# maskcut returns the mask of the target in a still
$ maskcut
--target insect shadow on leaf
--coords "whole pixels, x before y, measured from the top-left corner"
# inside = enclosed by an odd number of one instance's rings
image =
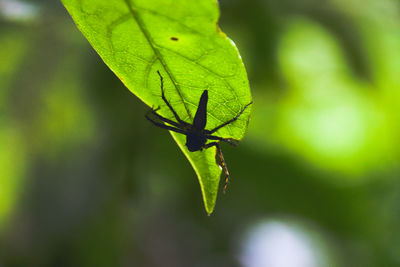
[[[204,90],[200,98],[199,104],[192,124],[186,122],[182,120],[166,98],[164,92],[164,87],[163,78],[159,71],[157,71],[161,81],[161,97],[172,113],[177,121],[176,122],[160,115],[156,112],[161,108],[152,109],[146,114],[145,118],[158,127],[186,135],[186,144],[185,144],[190,152],[200,151],[215,146],[217,150],[216,157],[218,157],[220,162],[219,165],[224,171],[226,178],[223,190],[225,194],[230,179],[230,175],[219,144],[221,141],[237,147],[238,141],[231,138],[225,138],[213,135],[216,132],[220,129],[236,121],[240,116],[253,101],[243,107],[239,113],[233,118],[210,130],[205,129],[207,121],[208,90]],[[153,119],[148,115],[152,114],[161,121],[159,122]],[[209,139],[213,142],[206,143]]]

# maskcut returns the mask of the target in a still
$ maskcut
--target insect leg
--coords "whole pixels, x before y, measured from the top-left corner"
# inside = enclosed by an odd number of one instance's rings
[[[230,181],[230,174],[229,172],[221,150],[218,142],[211,142],[204,147],[206,148],[210,148],[208,147],[216,146],[217,151],[216,152],[216,160],[218,163],[218,158],[220,163],[219,165],[224,171],[226,177],[225,180],[225,184],[223,188],[223,193],[225,194]]]
[[[164,89],[163,78],[159,71],[157,69],[157,72],[160,78],[161,82],[161,86],[162,98],[163,100],[166,104],[175,117],[178,122],[183,125],[188,125],[188,123],[182,120],[170,104],[168,100],[166,98],[164,93]]]
[[[172,125],[179,128],[182,127],[181,125],[175,122],[160,115],[156,112],[159,108],[155,109],[152,109],[148,112],[146,116],[148,116],[149,113],[152,113],[153,114],[162,121]]]
[[[218,142],[212,142],[207,144],[203,147],[206,149],[211,147],[219,145],[218,144]]]
[[[212,134],[214,133],[221,128],[237,120],[241,114],[245,111],[247,107],[253,103],[253,101],[252,101],[244,107],[235,117],[228,121],[218,126],[211,130],[207,130],[206,133],[208,134]]]
[[[165,129],[179,133],[184,134],[186,135],[186,131],[184,131],[184,130],[173,127],[160,123],[157,122],[151,119],[148,115],[147,113],[146,116],[145,116],[147,120],[148,120],[156,126],[161,128]]]
[[[225,138],[217,136],[207,135],[206,134],[207,139],[213,140],[217,140],[225,142],[233,146],[237,146],[238,145],[238,141],[234,139],[230,138]]]

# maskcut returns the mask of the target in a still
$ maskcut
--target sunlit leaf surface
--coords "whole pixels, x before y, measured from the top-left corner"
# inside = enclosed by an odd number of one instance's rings
[[[251,99],[247,77],[243,64],[234,44],[222,33],[217,24],[219,13],[217,2],[212,0],[191,1],[181,0],[165,0],[161,1],[143,0],[62,0],[65,6],[82,32],[105,62],[132,92],[150,107],[161,107],[160,114],[172,119],[172,114],[161,99],[160,81],[156,71],[159,70],[165,79],[165,89],[167,98],[185,122],[192,122],[201,94],[206,88],[209,92],[208,115],[207,128],[210,129],[234,117]],[[197,174],[202,190],[206,211],[210,214],[214,208],[221,171],[215,160],[215,147],[201,152],[189,152],[184,145],[185,141],[184,136],[172,133],[173,137],[190,162]],[[217,135],[239,140],[243,138],[247,125],[250,108],[233,124],[218,130]]]

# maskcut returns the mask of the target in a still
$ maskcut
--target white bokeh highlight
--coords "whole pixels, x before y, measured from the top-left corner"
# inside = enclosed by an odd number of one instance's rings
[[[39,10],[36,6],[30,3],[25,2],[17,0],[0,0],[0,16],[8,20],[13,21],[29,21],[34,19],[38,16]]]
[[[242,248],[240,259],[242,266],[247,267],[317,267],[328,266],[322,262],[322,252],[307,233],[303,231],[298,227],[278,221],[270,221],[255,226],[248,234],[245,238]]]

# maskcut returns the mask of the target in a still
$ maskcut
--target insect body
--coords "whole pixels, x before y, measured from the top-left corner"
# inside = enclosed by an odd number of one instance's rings
[[[213,135],[217,131],[223,127],[237,120],[239,117],[252,102],[248,104],[232,119],[210,130],[205,129],[207,122],[207,113],[208,91],[204,90],[201,96],[197,110],[192,125],[182,120],[165,97],[163,85],[163,78],[158,70],[157,72],[161,80],[161,88],[162,98],[178,122],[174,121],[161,116],[156,111],[160,108],[149,110],[153,114],[162,122],[158,122],[149,117],[149,112],[145,117],[156,126],[165,129],[186,135],[186,146],[190,152],[200,151],[215,146],[217,149],[217,156],[218,156],[226,176],[226,182],[223,191],[225,191],[229,182],[230,175],[225,163],[222,152],[219,145],[220,140],[236,147],[237,141],[230,138],[225,138]],[[207,143],[208,140],[212,140],[214,142]]]
[[[204,90],[200,99],[200,101],[191,127],[191,131],[187,135],[186,145],[189,151],[193,152],[195,151],[202,150],[207,142],[207,138],[205,134],[205,128],[207,120],[206,111],[207,113],[208,91]]]

